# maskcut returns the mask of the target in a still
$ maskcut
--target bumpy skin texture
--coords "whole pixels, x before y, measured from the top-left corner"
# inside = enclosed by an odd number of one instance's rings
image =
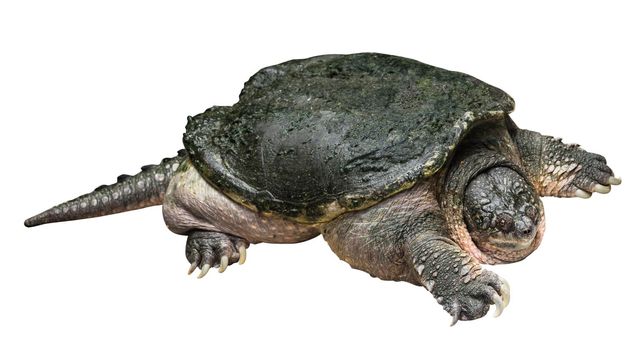
[[[490,305],[496,302],[495,298],[508,298],[503,283],[499,277],[492,272],[483,270],[477,261],[468,254],[460,249],[453,241],[436,236],[424,235],[418,235],[408,242],[409,250],[409,256],[423,286],[435,296],[437,302],[453,317],[453,323],[459,320],[471,320],[479,318],[486,314]]]
[[[196,231],[192,231],[188,236],[185,252],[187,258],[191,265],[187,273],[191,274],[197,267],[201,269],[200,279],[205,276],[210,267],[218,267],[220,272],[224,272],[227,266],[237,262],[244,263],[245,257],[245,249],[250,245],[247,241],[241,238],[218,232]]]
[[[539,206],[540,200],[534,189],[520,174],[507,167],[494,167],[476,176],[467,186],[464,196],[464,218],[473,241],[481,250],[504,249],[514,250],[519,247],[529,247],[536,234],[536,230],[540,219]]]
[[[28,219],[24,222],[25,226],[30,227],[48,223],[82,219],[107,215],[162,204],[166,187],[169,183],[173,174],[177,169],[180,163],[186,159],[186,152],[182,149],[176,157],[163,159],[160,164],[143,166],[140,173],[133,176],[124,174],[117,177],[117,182],[111,185],[104,185],[100,186],[90,193],[81,196],[75,199],[65,202]]]
[[[531,180],[541,196],[573,197],[578,195],[587,197],[593,192],[608,193],[612,182],[613,172],[607,164],[606,160],[603,156],[585,151],[575,144],[567,145],[561,142],[561,139],[542,135],[540,133],[521,129],[514,129],[512,133],[521,153],[523,162]]]

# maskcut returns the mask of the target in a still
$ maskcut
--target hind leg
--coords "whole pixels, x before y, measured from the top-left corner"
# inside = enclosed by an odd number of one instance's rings
[[[190,274],[198,267],[201,271],[198,278],[204,277],[208,272],[211,267],[218,267],[220,273],[224,272],[227,266],[236,262],[243,264],[246,257],[246,248],[250,245],[246,240],[219,232],[214,232],[195,230],[189,233],[187,240],[185,253],[190,265],[188,272]]]

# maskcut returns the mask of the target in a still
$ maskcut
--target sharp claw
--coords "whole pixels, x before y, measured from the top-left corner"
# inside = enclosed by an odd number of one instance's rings
[[[501,295],[503,303],[503,308],[507,307],[509,305],[510,299],[510,288],[508,282],[504,279],[500,277],[501,286],[499,291]]]
[[[608,178],[608,184],[614,185],[618,185],[621,184],[622,181],[620,177],[616,177],[612,176]]]
[[[460,317],[461,307],[457,304],[456,304],[453,309],[452,321],[451,322],[450,327],[454,326],[458,321]]]
[[[598,184],[594,186],[594,192],[603,193],[601,194],[606,194],[610,192],[611,188],[610,186],[606,186]]]
[[[221,260],[218,272],[221,273],[225,271],[228,265],[229,257],[226,255],[224,255],[221,259]]]
[[[202,268],[200,273],[198,277],[196,278],[203,278],[208,272],[211,266],[209,264],[205,264]]]
[[[187,273],[189,274],[187,275],[191,275],[195,270],[198,264],[197,262],[193,262],[190,266]]]
[[[494,317],[496,317],[500,316],[505,306],[503,302],[503,299],[497,293],[493,293],[492,298],[493,301],[495,305],[495,312]]]
[[[241,245],[239,249],[238,248],[240,257],[239,258],[239,263],[240,265],[244,264],[244,263],[246,259],[246,247],[243,245]]]
[[[585,198],[586,199],[591,197],[591,193],[584,191],[580,189],[577,189],[575,193],[576,196],[581,198]]]

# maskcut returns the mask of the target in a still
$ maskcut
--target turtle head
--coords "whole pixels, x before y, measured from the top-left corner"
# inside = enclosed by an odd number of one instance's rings
[[[542,207],[538,196],[531,184],[515,171],[507,167],[498,166],[487,170],[475,176],[468,184],[465,190],[463,201],[463,215],[469,233],[475,245],[486,254],[496,256],[503,256],[529,249],[533,243],[543,219]]]

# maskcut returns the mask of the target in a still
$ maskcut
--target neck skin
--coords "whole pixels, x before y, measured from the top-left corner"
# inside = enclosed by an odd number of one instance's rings
[[[463,217],[463,200],[466,187],[475,176],[488,169],[499,166],[511,168],[521,175],[529,182],[521,168],[510,138],[504,127],[478,126],[459,147],[459,151],[452,160],[448,169],[441,181],[442,191],[439,199],[451,237],[457,244],[480,262],[488,264],[508,263],[522,260],[534,251],[539,245],[543,236],[545,221],[542,203],[539,201],[538,208],[541,216],[536,235],[531,245],[523,249],[514,251],[503,251],[499,250],[485,251],[480,250],[472,240]]]

